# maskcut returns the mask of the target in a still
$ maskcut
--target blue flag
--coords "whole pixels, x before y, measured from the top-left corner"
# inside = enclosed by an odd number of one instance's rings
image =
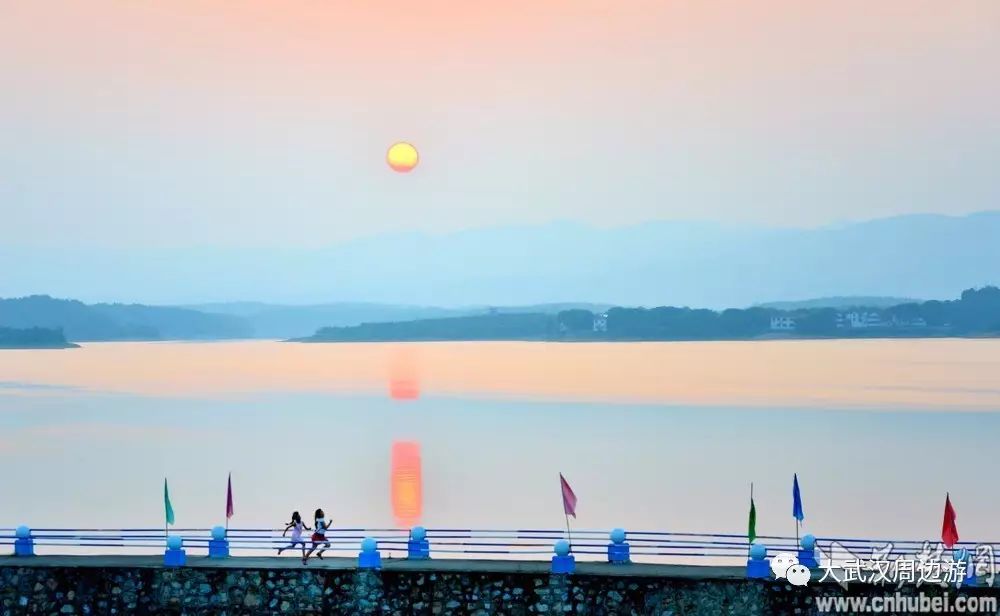
[[[797,478],[797,472],[793,477],[793,518],[794,518],[801,522],[804,518],[802,503],[799,485]]]

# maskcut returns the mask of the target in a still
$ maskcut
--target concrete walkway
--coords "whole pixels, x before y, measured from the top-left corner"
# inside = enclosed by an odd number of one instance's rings
[[[626,576],[708,580],[731,579],[745,579],[745,569],[741,567],[647,564],[614,565],[601,562],[579,562],[577,566],[577,575]],[[383,569],[387,571],[470,572],[526,573],[536,574],[548,572],[551,564],[546,561],[448,559],[416,560],[383,558]],[[187,556],[187,566],[195,568],[248,569],[352,570],[357,568],[357,558],[327,557],[322,560],[311,558],[308,565],[303,565],[298,557],[233,557],[225,559],[210,559],[206,556]],[[0,556],[0,567],[83,567],[106,568],[163,568],[163,557],[154,555],[137,555],[57,556],[53,555],[28,557]]]

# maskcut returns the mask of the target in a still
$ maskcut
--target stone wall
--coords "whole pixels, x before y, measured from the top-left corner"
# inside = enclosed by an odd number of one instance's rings
[[[189,568],[44,567],[0,566],[0,615],[22,614],[280,614],[285,613],[414,615],[447,614],[500,614],[514,616],[532,614],[694,616],[796,614],[814,614],[816,593],[843,594],[841,588],[827,584],[802,588],[769,581],[717,580],[593,575],[553,576],[547,574],[486,572],[475,573],[391,570],[378,572],[344,570]],[[995,589],[976,589],[971,592],[997,595]],[[892,589],[861,589],[865,592],[883,594]]]

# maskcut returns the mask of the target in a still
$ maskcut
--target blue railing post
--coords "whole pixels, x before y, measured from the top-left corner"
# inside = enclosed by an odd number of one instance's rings
[[[381,569],[381,557],[377,547],[377,541],[371,537],[367,537],[361,541],[361,551],[359,554],[358,567],[361,569]]]
[[[975,563],[971,554],[966,548],[956,548],[953,552],[953,558],[955,562],[966,562],[966,573],[964,577],[961,581],[956,581],[956,587],[966,586],[969,587],[976,587],[978,583],[975,572]]]
[[[183,567],[186,563],[186,552],[182,549],[183,541],[180,536],[172,535],[167,538],[166,543],[167,547],[164,553],[164,566],[169,567]]]
[[[24,556],[34,556],[34,544],[31,529],[27,526],[23,525],[18,527],[15,532],[15,556],[23,557]]]
[[[430,559],[430,551],[429,542],[426,538],[426,531],[422,526],[417,526],[410,530],[410,535],[407,546],[408,550],[407,558],[414,560]]]
[[[227,530],[222,526],[214,526],[211,532],[212,538],[209,542],[209,558],[228,558],[230,554],[229,549],[229,544],[227,534]]]
[[[614,564],[624,564],[630,562],[630,547],[626,540],[626,531],[621,528],[616,528],[611,531],[609,539],[612,542],[607,545],[608,561]]]
[[[478,558],[480,554],[502,553],[511,558],[539,558],[538,546],[546,543],[552,547],[550,569],[553,574],[575,573],[575,553],[590,551],[600,561],[602,538],[605,545],[608,564],[631,564],[631,546],[635,543],[637,561],[673,556],[688,560],[695,556],[707,563],[732,565],[746,563],[746,578],[772,579],[778,564],[763,541],[780,544],[780,560],[797,558],[800,564],[816,571],[826,556],[813,534],[802,535],[796,546],[794,537],[768,536],[760,538],[760,543],[746,544],[742,534],[679,533],[656,531],[627,531],[619,527],[609,531],[579,531],[580,550],[566,542],[564,530],[450,529],[429,530],[414,525],[405,541],[399,529],[337,529],[337,540],[358,541],[357,537],[364,537],[356,566],[361,569],[379,569],[382,564],[379,543],[384,539],[389,555],[406,549],[405,558],[419,562],[447,552],[466,558]],[[171,529],[176,535],[165,536],[145,528],[81,529],[56,528],[32,529],[27,526],[9,527],[0,530],[0,541],[15,546],[6,553],[19,557],[35,556],[35,539],[44,551],[53,549],[48,544],[86,548],[107,547],[109,553],[127,552],[134,548],[155,549],[160,536],[165,540],[164,565],[170,567],[186,566],[185,540],[192,539],[196,555],[207,555],[211,560],[232,557],[232,545],[225,527]],[[961,575],[950,576],[956,585],[975,586],[983,584],[969,560],[978,558],[971,542],[964,542],[954,553],[950,550],[943,556],[954,575],[957,567],[963,567]],[[236,531],[237,547],[260,554],[273,549],[279,538],[272,529],[244,528]],[[824,544],[835,541],[845,542],[854,550],[869,550],[892,542],[908,553],[923,542],[898,539],[841,539],[823,538]],[[982,542],[981,546],[996,549],[998,542]],[[435,554],[431,554],[430,533],[435,537]],[[199,552],[203,542],[208,544],[206,552]]]
[[[800,545],[800,549],[797,557],[800,564],[808,568],[813,569],[818,568],[819,564],[816,558],[816,538],[811,534],[806,534],[801,538]]]
[[[555,555],[552,557],[551,570],[552,574],[572,574],[575,570],[575,557],[570,552],[570,545],[567,540],[561,539],[555,543],[554,548]]]
[[[767,550],[765,545],[760,543],[754,543],[750,548],[750,557],[747,562],[746,574],[748,578],[755,579],[765,579],[770,577],[771,573],[770,561],[766,558]]]
[[[967,557],[967,565],[966,576],[964,580],[963,585],[970,587],[974,587],[978,586],[978,581],[976,576],[975,561],[970,553]]]

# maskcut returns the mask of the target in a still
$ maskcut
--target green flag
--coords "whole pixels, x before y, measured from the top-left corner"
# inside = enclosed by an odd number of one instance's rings
[[[751,500],[748,523],[748,543],[753,543],[757,536],[756,531],[756,512],[752,494],[751,496]]]
[[[175,518],[173,509],[170,500],[167,480],[165,477],[164,484],[164,496],[165,516],[166,524],[171,525],[175,524]]]

